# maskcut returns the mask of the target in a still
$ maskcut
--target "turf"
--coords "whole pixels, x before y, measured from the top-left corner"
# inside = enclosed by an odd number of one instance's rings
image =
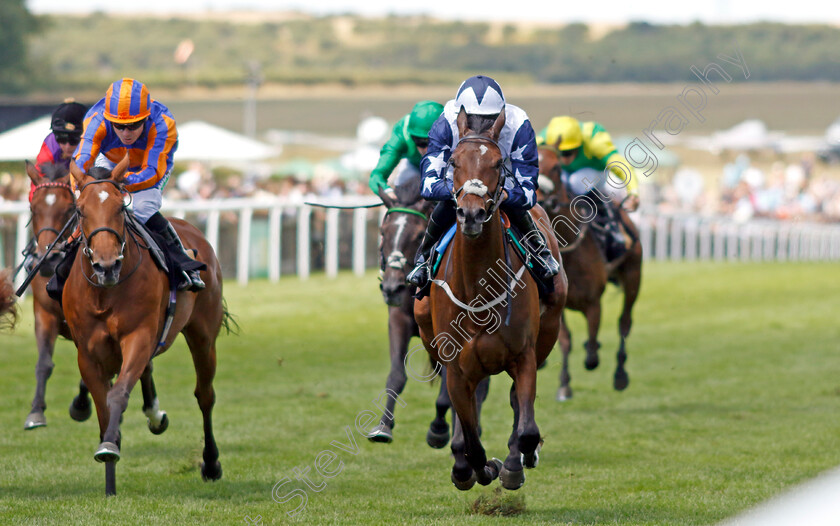
[[[2,335],[0,378],[0,520],[1,524],[395,524],[605,524],[664,525],[713,524],[839,463],[840,342],[840,268],[827,264],[695,264],[648,263],[628,348],[630,387],[620,394],[611,388],[620,294],[611,287],[605,295],[600,369],[590,372],[583,370],[583,321],[579,313],[569,313],[574,338],[571,370],[574,400],[555,403],[560,355],[556,349],[539,375],[536,416],[545,441],[538,469],[528,471],[525,486],[515,494],[497,491],[498,483],[459,493],[449,481],[449,450],[432,450],[424,443],[437,386],[410,379],[396,413],[395,443],[373,445],[354,431],[357,415],[364,416],[384,387],[388,369],[386,311],[373,273],[360,278],[344,273],[335,281],[317,275],[305,282],[286,276],[277,284],[257,281],[244,288],[226,282],[226,300],[242,326],[241,335],[219,338],[214,425],[225,476],[215,484],[202,482],[199,471],[202,437],[200,412],[192,395],[195,376],[183,341],[154,361],[160,405],[170,416],[170,429],[158,437],[147,431],[139,390],[134,391],[123,425],[122,459],[117,466],[117,497],[104,497],[104,468],[91,458],[99,439],[95,417],[84,423],[72,422],[66,413],[79,377],[71,343],[60,341],[47,391],[47,427],[28,432],[21,429],[34,391],[35,350],[30,302],[25,301],[16,333]],[[507,400],[510,379],[494,378],[483,416],[483,440],[489,455],[504,458],[512,416]],[[336,473],[328,480],[314,472],[319,453],[330,450],[339,457],[324,469]],[[308,500],[296,516],[289,517],[302,498],[280,498],[296,490]],[[307,470],[315,490],[295,479],[295,470]]]

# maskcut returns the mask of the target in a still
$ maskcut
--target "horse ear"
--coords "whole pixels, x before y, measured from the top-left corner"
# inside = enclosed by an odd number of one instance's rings
[[[69,168],[70,168],[70,173],[77,186],[79,187],[83,185],[86,178],[90,178],[81,168],[76,165],[75,160],[71,160]]]
[[[126,154],[124,158],[114,167],[111,173],[111,177],[114,181],[119,183],[123,182],[123,180],[127,171],[129,163],[129,156]]]
[[[42,177],[40,173],[37,170],[34,164],[27,160],[25,162],[26,170],[27,174],[33,183],[33,184],[37,185]]]
[[[462,106],[460,110],[456,121],[458,128],[460,137],[465,137],[468,133],[469,129],[467,123],[467,114],[465,108]]]
[[[497,141],[505,124],[506,117],[504,109],[499,114],[490,130],[490,137],[495,141]]]
[[[562,140],[562,135],[559,135],[555,142],[554,143],[550,145],[553,149],[559,151],[559,147]]]

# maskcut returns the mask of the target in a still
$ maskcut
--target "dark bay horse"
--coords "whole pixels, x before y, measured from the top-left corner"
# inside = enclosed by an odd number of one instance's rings
[[[623,289],[623,308],[619,320],[620,345],[617,354],[617,365],[614,375],[614,388],[621,391],[629,385],[629,377],[624,367],[626,360],[626,339],[629,335],[632,323],[632,310],[640,289],[642,260],[642,249],[637,229],[625,210],[619,206],[623,227],[630,230],[633,243],[625,254],[614,261],[607,263],[598,243],[590,230],[591,225],[584,220],[588,218],[586,212],[574,213],[570,196],[562,180],[558,156],[553,148],[540,148],[540,173],[550,178],[555,183],[555,191],[544,201],[544,206],[551,220],[553,230],[558,239],[564,267],[568,277],[568,295],[566,301],[566,308],[582,312],[587,321],[588,339],[583,345],[586,351],[585,368],[593,371],[599,364],[598,351],[600,347],[597,337],[601,320],[601,298],[609,279],[614,279]],[[571,349],[571,334],[566,323],[564,313],[559,341],[563,356],[563,361],[557,398],[559,402],[572,398],[568,360]]]
[[[505,113],[501,114],[488,131],[471,130],[463,108],[457,119],[460,140],[451,155],[458,227],[435,277],[429,296],[415,302],[415,315],[423,342],[433,360],[447,368],[446,384],[457,419],[451,446],[455,461],[450,478],[458,489],[468,490],[477,482],[486,486],[499,475],[504,488],[517,489],[524,483],[524,467],[535,467],[538,460],[537,452],[541,439],[534,415],[537,367],[545,360],[557,340],[566,289],[565,273],[561,272],[554,278],[554,291],[541,300],[536,284],[517,257],[506,255],[502,218],[498,206],[506,175],[502,150],[496,142],[504,125]],[[488,461],[478,433],[477,387],[484,378],[507,371],[513,380],[509,401],[514,412],[513,430],[508,442],[509,454],[503,464],[497,459]],[[545,229],[544,235],[555,257],[560,258],[556,239]],[[547,218],[539,206],[531,210],[535,217]]]
[[[381,238],[380,255],[384,269],[381,276],[380,288],[385,302],[388,306],[388,326],[390,358],[391,366],[386,384],[389,393],[401,394],[407,382],[405,362],[409,343],[413,336],[419,336],[419,330],[414,317],[414,286],[406,282],[406,276],[411,269],[426,228],[428,217],[434,203],[420,199],[410,204],[390,203],[380,228]],[[445,383],[445,371],[441,371],[444,376],[436,402],[436,415],[429,428],[426,438],[428,445],[434,448],[444,448],[448,442],[450,434],[445,415],[451,405]],[[392,395],[387,397],[380,424],[367,435],[370,441],[388,443],[393,442],[394,413],[397,398]]]
[[[120,421],[135,383],[140,379],[144,396],[152,399],[151,408],[144,403],[144,411],[150,419],[162,425],[151,373],[151,358],[169,348],[179,333],[183,334],[191,352],[196,373],[195,395],[203,416],[204,444],[201,474],[204,480],[216,480],[222,476],[218,450],[213,434],[211,415],[215,400],[213,382],[216,366],[216,339],[223,324],[227,329],[229,317],[222,296],[221,269],[212,248],[197,229],[184,221],[171,220],[185,246],[196,251],[198,259],[208,266],[201,274],[207,288],[197,293],[171,291],[166,274],[155,264],[139,238],[127,225],[127,211],[123,198],[123,183],[128,163],[128,156],[111,171],[93,167],[88,175],[71,162],[71,172],[80,188],[77,203],[81,232],[81,246],[63,291],[62,301],[67,322],[77,347],[80,372],[93,398],[99,421],[101,442],[93,456],[97,461],[106,462],[106,493],[113,494],[113,466],[120,457]],[[177,304],[170,328],[165,327],[167,308],[172,295],[177,296]]]
[[[38,260],[47,256],[30,286],[33,298],[34,322],[38,353],[38,361],[35,369],[36,379],[36,389],[30,412],[25,421],[24,429],[29,430],[48,425],[44,412],[46,408],[45,397],[46,384],[54,368],[53,357],[57,337],[72,338],[65,320],[61,305],[47,295],[46,285],[62,256],[57,249],[46,255],[47,248],[56,241],[58,235],[75,213],[75,197],[70,184],[70,176],[66,167],[49,163],[42,165],[43,176],[28,160],[25,169],[34,186],[30,206],[33,237],[31,249]],[[70,405],[69,411],[72,418],[77,421],[85,421],[91,416],[91,403],[84,382],[80,380],[79,393]],[[68,229],[67,236],[72,231]]]

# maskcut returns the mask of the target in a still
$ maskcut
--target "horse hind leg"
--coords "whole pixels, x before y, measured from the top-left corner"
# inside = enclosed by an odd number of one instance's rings
[[[368,439],[373,442],[388,443],[393,442],[394,412],[398,396],[402,393],[407,382],[407,376],[405,370],[405,357],[407,352],[408,344],[412,334],[412,321],[401,312],[391,313],[389,317],[389,338],[390,360],[391,366],[386,384],[386,400],[384,410],[380,422],[368,435]]]
[[[158,435],[163,433],[168,428],[169,420],[166,411],[161,411],[152,374],[153,368],[151,361],[145,369],[140,379],[143,398],[143,406],[142,410],[147,418],[147,425],[152,433]]]
[[[584,365],[587,370],[593,370],[597,368],[599,364],[598,350],[600,349],[600,344],[597,339],[601,318],[601,308],[600,301],[595,302],[586,309],[585,316],[587,320],[588,336],[588,340],[583,344],[587,354],[585,360]]]
[[[619,319],[619,328],[620,344],[617,354],[617,365],[614,377],[614,388],[620,391],[626,389],[629,384],[629,376],[626,371],[624,366],[627,360],[626,347],[626,339],[629,335],[632,325],[632,310],[638,295],[641,276],[641,271],[637,267],[627,271],[621,276],[621,280],[624,291],[624,300],[622,312]]]
[[[196,373],[196,387],[194,393],[203,417],[204,442],[203,455],[203,461],[201,465],[202,480],[219,480],[222,476],[222,469],[219,459],[219,451],[214,437],[212,425],[212,410],[215,403],[215,392],[213,386],[213,381],[216,369],[216,349],[214,339],[209,336],[209,331],[203,332],[193,328],[184,331],[184,335],[190,349]]]

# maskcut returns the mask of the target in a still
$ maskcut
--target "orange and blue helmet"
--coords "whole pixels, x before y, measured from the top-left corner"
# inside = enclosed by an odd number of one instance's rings
[[[113,83],[106,92],[105,101],[104,117],[111,122],[122,124],[137,122],[148,117],[151,112],[151,99],[148,89],[143,83],[131,78],[124,78]]]

